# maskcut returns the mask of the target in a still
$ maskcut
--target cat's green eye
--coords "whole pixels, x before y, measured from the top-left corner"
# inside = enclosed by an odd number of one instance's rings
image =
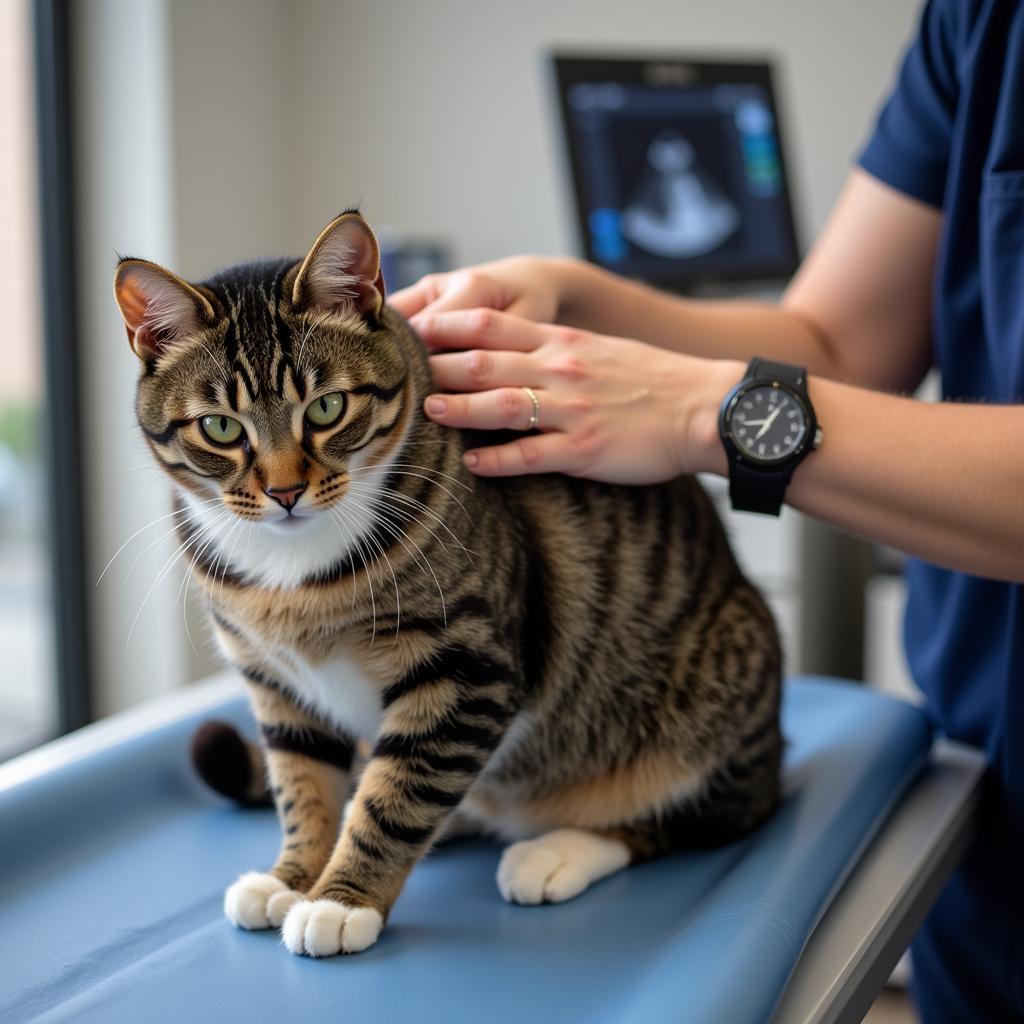
[[[345,407],[345,396],[340,392],[335,392],[318,397],[306,408],[305,415],[308,422],[315,427],[326,427],[336,422],[341,416]]]
[[[243,428],[240,422],[233,418],[225,415],[217,414],[202,417],[199,422],[201,430],[207,439],[218,445],[231,445],[237,443],[243,435]]]

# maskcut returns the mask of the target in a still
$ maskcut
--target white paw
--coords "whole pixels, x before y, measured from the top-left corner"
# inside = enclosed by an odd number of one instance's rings
[[[534,839],[517,842],[504,851],[497,872],[497,883],[502,896],[509,902],[532,905],[548,902],[561,902],[577,896],[593,883],[625,867],[630,862],[630,853],[623,842],[578,829],[560,829]]]
[[[375,944],[383,925],[382,915],[375,909],[364,907],[352,907],[329,900],[299,901],[286,914],[282,929],[282,939],[287,948],[295,954],[317,957],[331,956],[340,952],[349,953],[360,952]]]
[[[267,873],[250,872],[243,875],[225,891],[224,911],[229,920],[237,927],[249,930],[256,930],[280,926],[289,908],[301,898],[301,894],[290,889],[279,879]]]

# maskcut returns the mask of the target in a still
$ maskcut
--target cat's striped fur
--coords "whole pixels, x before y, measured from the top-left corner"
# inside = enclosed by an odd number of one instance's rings
[[[246,875],[228,892],[228,915],[247,928],[281,923],[290,949],[315,955],[363,948],[374,940],[410,869],[444,830],[469,829],[520,842],[507,851],[498,880],[506,897],[526,902],[565,898],[626,863],[690,845],[726,842],[758,826],[778,804],[781,743],[778,722],[780,656],[775,627],[762,599],[739,571],[711,504],[693,478],[651,487],[612,486],[559,476],[475,480],[461,464],[470,437],[433,425],[420,411],[431,384],[425,351],[403,318],[383,304],[375,242],[361,218],[350,212],[330,224],[304,261],[244,265],[192,287],[143,261],[122,261],[115,286],[133,345],[144,361],[137,402],[139,424],[158,462],[175,482],[182,539],[203,586],[220,646],[248,682],[283,831],[282,851],[268,875]],[[239,418],[249,441],[220,449],[205,439],[196,421],[211,412]],[[324,392],[343,392],[347,410],[331,429],[311,430],[302,410]],[[266,491],[306,484],[294,511],[311,517],[295,524]],[[359,764],[354,796],[338,837],[355,761]],[[370,745],[368,758],[356,757],[360,739]]]

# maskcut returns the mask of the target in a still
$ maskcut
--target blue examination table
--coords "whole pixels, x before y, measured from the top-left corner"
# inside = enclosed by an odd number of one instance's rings
[[[955,863],[970,832],[983,767],[974,752],[934,742],[920,710],[852,685],[806,677],[788,682],[784,702],[786,800],[777,815],[753,837],[715,851],[686,853],[624,871],[562,906],[521,907],[504,904],[493,881],[500,848],[484,843],[458,844],[436,851],[414,871],[378,945],[361,955],[316,961],[292,956],[273,933],[235,930],[222,916],[222,891],[241,871],[270,866],[280,836],[273,812],[236,809],[207,792],[191,777],[186,754],[195,723],[213,715],[252,727],[237,684],[223,679],[87,729],[0,768],[0,1022],[338,1021],[473,1024],[477,1022],[692,1022],[696,1024],[859,1020]]]

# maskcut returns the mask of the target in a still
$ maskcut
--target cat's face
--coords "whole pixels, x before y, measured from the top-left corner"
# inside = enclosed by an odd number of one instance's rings
[[[383,323],[383,292],[376,241],[362,218],[349,212],[328,225],[302,263],[245,264],[194,287],[150,262],[122,260],[114,286],[132,347],[144,364],[137,395],[138,421],[159,463],[209,521],[211,511],[260,524],[274,531],[302,530],[347,498],[355,506],[369,501],[374,468],[385,464],[399,443],[409,411],[404,388],[406,369],[400,350]]]

